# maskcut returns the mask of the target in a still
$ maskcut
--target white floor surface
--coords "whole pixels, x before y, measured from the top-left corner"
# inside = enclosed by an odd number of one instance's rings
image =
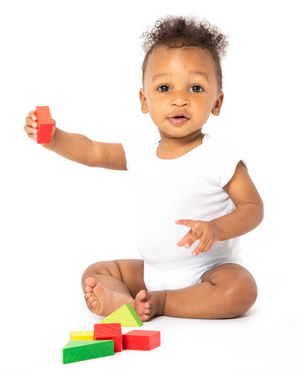
[[[149,352],[125,350],[113,356],[64,365],[62,363],[62,349],[68,341],[70,330],[90,330],[100,319],[88,311],[83,303],[66,306],[55,306],[55,302],[49,300],[47,304],[42,304],[42,309],[49,308],[46,312],[21,311],[12,314],[16,320],[13,325],[8,321],[2,321],[2,332],[4,347],[2,354],[1,368],[6,367],[5,376],[60,375],[106,374],[128,376],[136,374],[141,375],[175,375],[193,373],[212,376],[223,375],[237,376],[268,375],[283,375],[296,376],[300,374],[299,355],[300,322],[298,318],[281,306],[275,292],[274,296],[270,296],[266,304],[259,298],[255,306],[245,315],[236,319],[218,320],[195,320],[164,317],[157,317],[144,324],[140,329],[161,331],[161,346]],[[43,287],[37,286],[31,293],[38,295]],[[18,299],[13,299],[10,303],[17,309]],[[133,328],[123,328],[124,334]],[[62,295],[57,301],[63,302]]]

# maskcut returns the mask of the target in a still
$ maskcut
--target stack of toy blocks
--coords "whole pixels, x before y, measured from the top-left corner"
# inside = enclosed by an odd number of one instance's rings
[[[122,346],[124,350],[138,350],[149,351],[157,347],[161,344],[159,331],[140,330],[134,330],[122,335],[122,327],[140,327],[144,324],[140,319],[129,302],[117,310],[94,326],[94,330],[82,331],[70,331],[70,340],[63,349],[63,364],[70,363],[114,355],[115,352],[122,352]]]

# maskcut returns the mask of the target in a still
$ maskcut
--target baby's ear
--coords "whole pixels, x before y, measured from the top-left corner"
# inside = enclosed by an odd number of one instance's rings
[[[145,91],[142,87],[139,92],[139,96],[141,104],[141,109],[142,113],[146,114],[146,113],[150,112],[149,111],[146,98],[145,95]]]
[[[216,116],[218,116],[220,115],[220,111],[223,103],[224,98],[224,94],[221,90],[218,95],[218,97],[214,104],[213,109],[212,107],[211,113]]]
[[[217,108],[214,107],[211,112],[213,115],[218,116],[220,115],[220,110],[221,109]]]

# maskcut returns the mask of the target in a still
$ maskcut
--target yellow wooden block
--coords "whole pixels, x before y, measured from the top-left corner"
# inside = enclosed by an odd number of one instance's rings
[[[70,331],[70,340],[93,340],[94,338],[94,332],[93,330],[89,330],[87,331]]]

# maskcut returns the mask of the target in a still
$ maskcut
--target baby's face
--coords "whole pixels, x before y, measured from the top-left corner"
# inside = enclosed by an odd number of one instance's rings
[[[215,63],[211,55],[208,51],[195,47],[169,48],[162,46],[156,48],[149,57],[144,76],[144,86],[140,91],[140,99],[143,113],[150,113],[151,118],[158,128],[162,137],[175,138],[182,138],[190,135],[199,132],[208,119],[211,112],[215,115],[219,115],[223,99],[223,94],[219,89]]]

